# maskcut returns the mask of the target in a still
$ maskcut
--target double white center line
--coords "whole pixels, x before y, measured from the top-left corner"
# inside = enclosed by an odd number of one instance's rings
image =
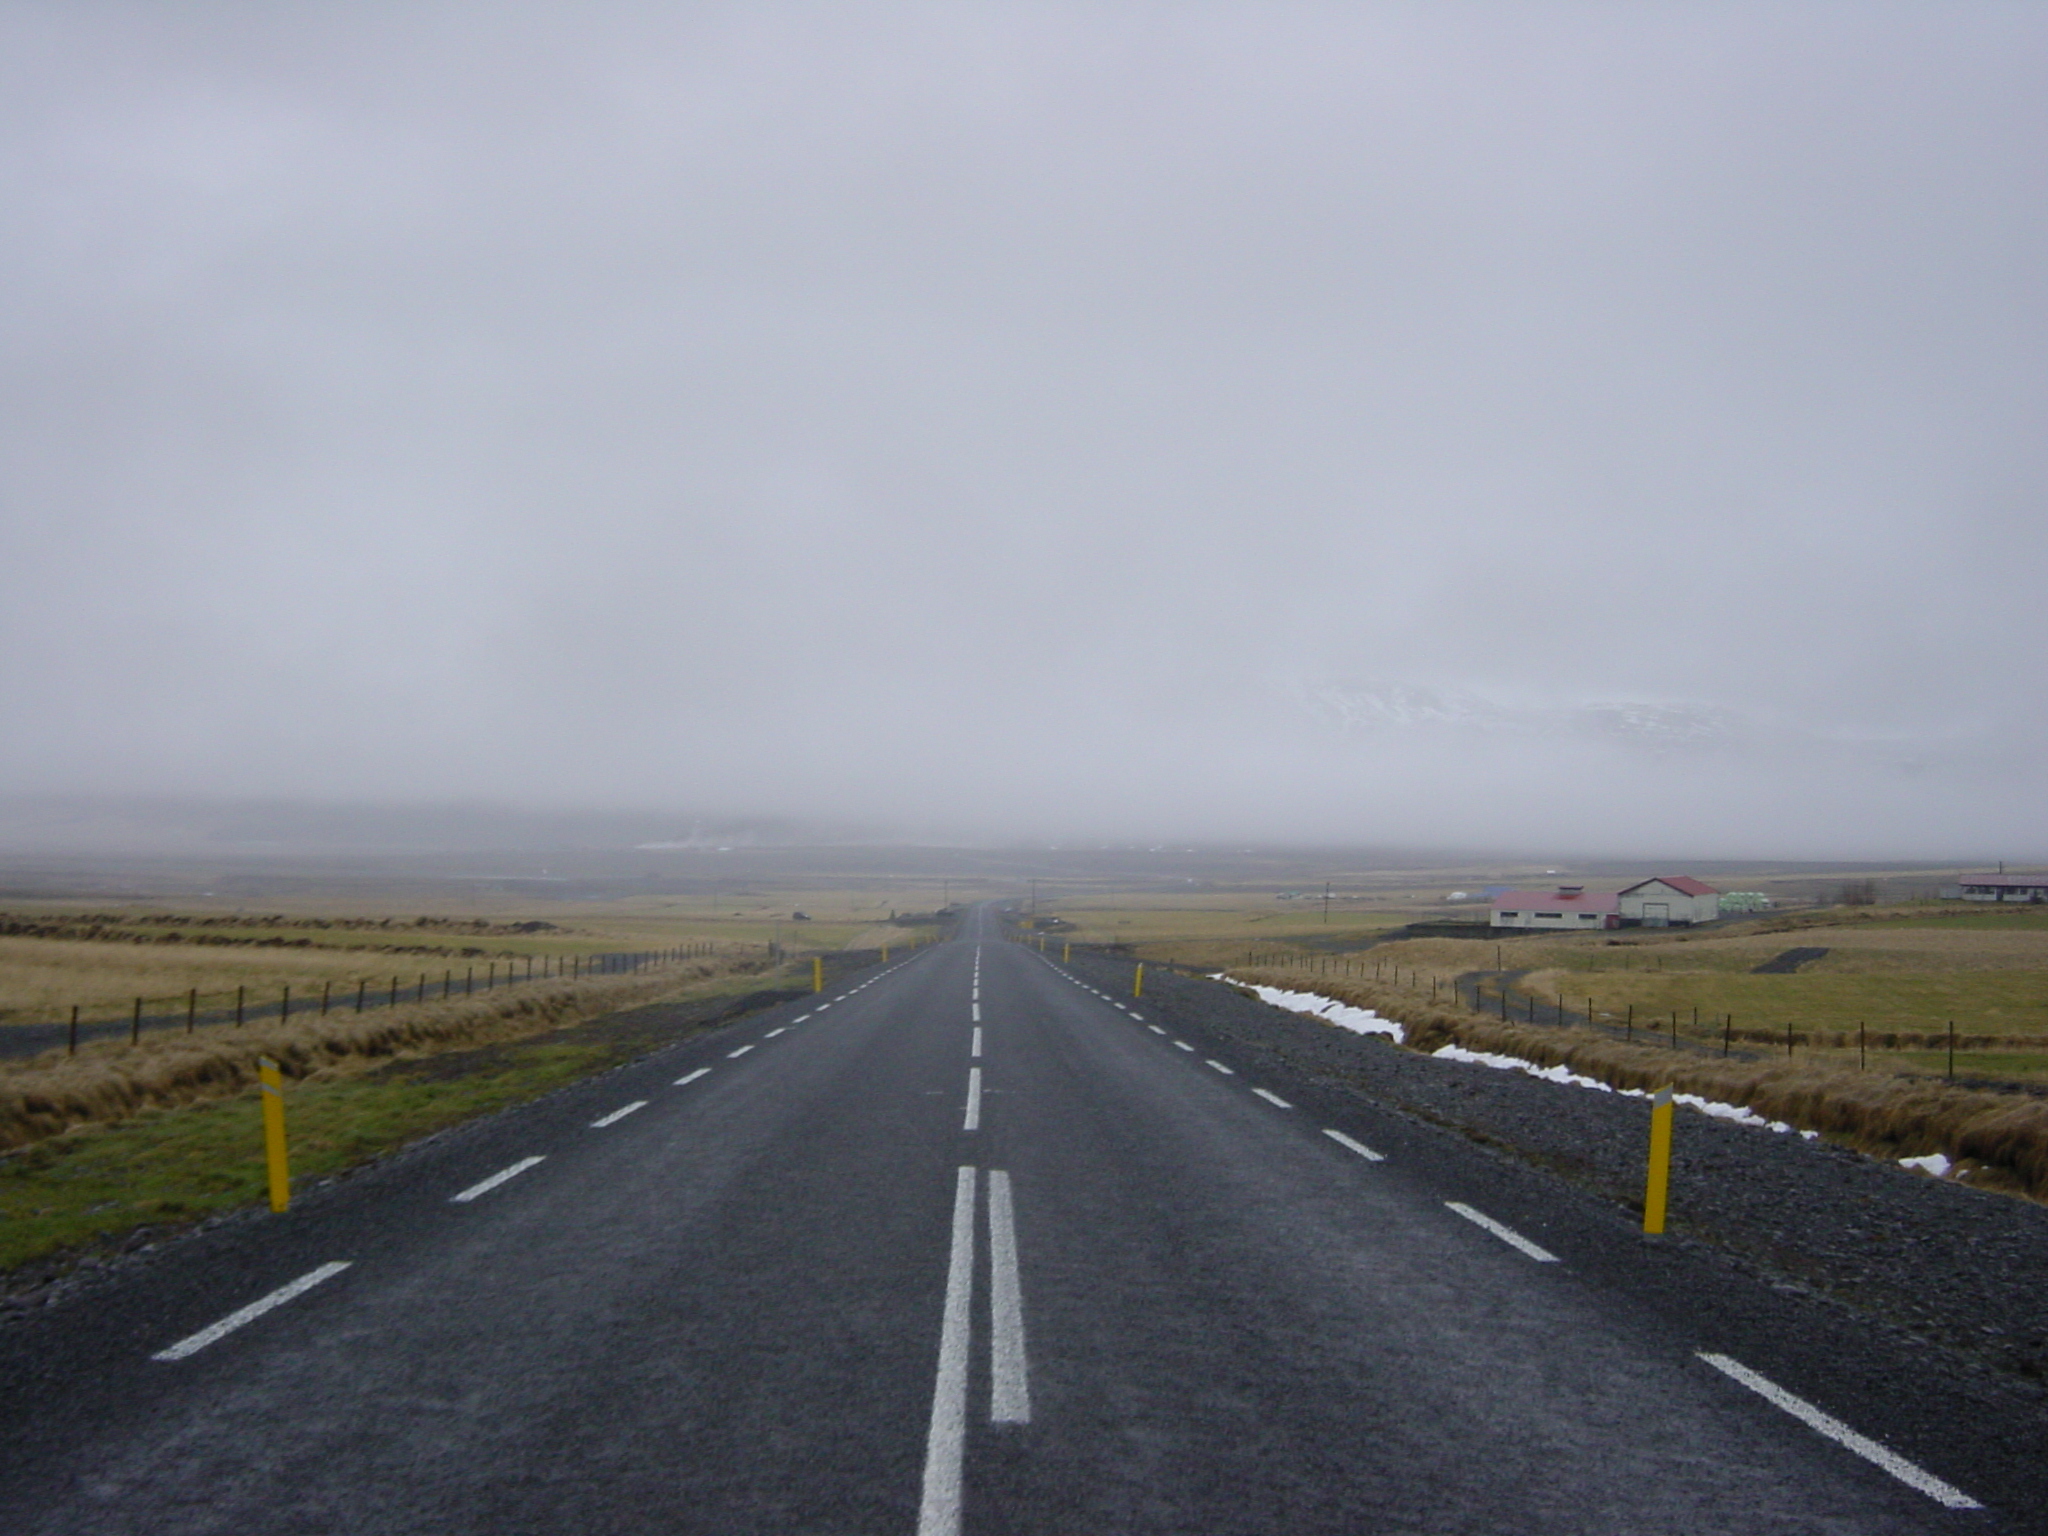
[[[951,1233],[950,1256],[917,1536],[958,1536],[962,1523],[962,1499],[970,1365],[978,1171],[973,1165],[958,1169]],[[994,1423],[1029,1423],[1030,1413],[1027,1364],[1011,1190],[1007,1173],[993,1169],[989,1175],[989,1226],[991,1271],[990,1420]]]

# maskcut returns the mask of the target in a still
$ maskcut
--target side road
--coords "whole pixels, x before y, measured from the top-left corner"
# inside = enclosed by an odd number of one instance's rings
[[[1680,1311],[1729,1292],[1738,1277],[1775,1321],[1759,1313],[1758,1325],[1778,1328],[1825,1373],[1859,1359],[1876,1397],[1899,1390],[1886,1372],[1903,1360],[1917,1373],[1937,1372],[1963,1397],[1980,1403],[1968,1433],[2011,1441],[2016,1456],[2048,1430],[2048,1208],[1928,1178],[1817,1140],[1680,1113],[1675,1142],[1669,1236],[1645,1239],[1638,1230],[1649,1112],[1645,1101],[1422,1055],[1259,1002],[1217,981],[1149,968],[1144,979],[1144,1010],[1199,1053],[1221,1055],[1338,1126],[1360,1118],[1382,1140],[1399,1138],[1398,1123],[1452,1130],[1493,1155],[1501,1167],[1502,1191],[1489,1197],[1545,1244],[1560,1210],[1598,1230],[1594,1246],[1620,1269],[1645,1272]],[[1062,968],[1120,998],[1131,994],[1130,962],[1078,953]],[[1511,1188],[1530,1191],[1526,1207],[1505,1206]],[[1856,1341],[1836,1356],[1821,1339]]]

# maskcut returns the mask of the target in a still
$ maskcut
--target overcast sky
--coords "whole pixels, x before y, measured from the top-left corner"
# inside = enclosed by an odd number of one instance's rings
[[[940,4],[56,3],[0,8],[0,789],[400,802],[448,800],[835,818],[927,836],[1154,836],[1961,858],[2048,855],[2041,786],[2048,739],[2048,327],[2048,8],[2029,4]]]

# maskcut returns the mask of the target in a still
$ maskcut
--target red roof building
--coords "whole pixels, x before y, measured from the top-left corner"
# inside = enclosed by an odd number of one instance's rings
[[[1513,890],[1500,893],[1491,901],[1490,920],[1492,927],[1509,929],[1588,930],[1621,926],[1619,893],[1587,891],[1583,886],[1560,886],[1547,890]]]

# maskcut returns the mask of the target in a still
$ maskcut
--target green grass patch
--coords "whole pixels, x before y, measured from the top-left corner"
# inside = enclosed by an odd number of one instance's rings
[[[1982,910],[1955,913],[1945,912],[1938,916],[1911,913],[1869,920],[1873,926],[1917,928],[2048,932],[2048,906],[2016,905],[2001,910],[1991,905]]]
[[[1633,1004],[1638,1025],[1649,1028],[1676,1009],[1685,1025],[1697,1007],[1703,1027],[1732,1012],[1736,1029],[1794,1028],[1853,1031],[1862,1022],[1872,1031],[1930,1032],[1944,1030],[1952,1019],[1960,1032],[1999,1035],[2048,1034],[2048,974],[2017,970],[1926,973],[1828,973],[1820,970],[1783,975],[1758,975],[1721,971],[1587,971],[1540,971],[1530,978],[1540,998],[1551,999],[1561,990],[1569,1007],[1582,1007],[1589,996],[1602,1016],[1616,1020]]]
[[[55,1255],[84,1253],[141,1227],[184,1223],[267,1199],[258,1099],[254,1093],[181,1109],[149,1112],[118,1125],[76,1130],[0,1160],[0,1273]],[[287,1087],[286,1104],[294,1186],[346,1169],[444,1128],[523,1102],[649,1051],[690,1031],[670,1010],[643,1010],[521,1041],[393,1063],[361,1075]]]
[[[2048,1082],[2048,1053],[1971,1050],[1956,1052],[1955,1065],[1958,1078],[1964,1080],[1990,1080],[2002,1082]],[[1946,1051],[1870,1052],[1871,1066],[1879,1070],[1901,1070],[1929,1076],[1945,1076],[1948,1064]]]

